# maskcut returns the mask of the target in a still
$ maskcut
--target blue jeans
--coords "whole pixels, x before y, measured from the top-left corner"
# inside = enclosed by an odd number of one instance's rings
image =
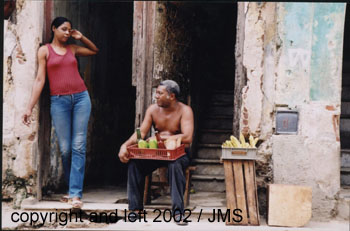
[[[59,95],[51,96],[51,116],[58,140],[59,146],[61,153],[65,179],[66,182],[69,186],[69,198],[77,197],[82,198],[83,184],[85,167],[86,151],[86,143],[88,123],[91,110],[91,103],[89,95],[87,91],[68,95]]]

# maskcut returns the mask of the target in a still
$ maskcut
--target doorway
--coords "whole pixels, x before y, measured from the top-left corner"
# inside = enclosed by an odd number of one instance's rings
[[[88,89],[92,104],[92,109],[89,123],[87,143],[84,189],[126,185],[126,170],[127,166],[119,161],[118,154],[120,146],[134,132],[136,91],[132,84],[132,48],[133,26],[133,2],[85,1],[48,1],[46,8],[47,13],[46,19],[50,24],[54,17],[61,16],[66,17],[72,21],[73,26],[94,42],[99,49],[99,53],[95,56],[89,57],[78,57],[79,71]],[[47,131],[42,133],[42,143],[46,148],[42,157],[40,169],[41,176],[39,178],[43,196],[53,193],[65,191],[61,161],[56,137],[51,127],[51,121],[47,118],[42,118],[42,129]],[[49,113],[49,103],[47,102],[41,105],[42,113]],[[43,94],[42,102],[48,95]],[[69,42],[80,44],[73,40]],[[52,138],[47,138],[48,134]]]
[[[71,19],[75,27],[82,32],[96,44],[100,51],[96,56],[89,58],[79,58],[79,68],[88,88],[92,102],[92,111],[89,125],[85,181],[84,188],[97,188],[113,186],[126,187],[126,166],[118,160],[117,153],[120,146],[134,131],[136,90],[132,85],[133,22],[133,2],[117,2],[79,1],[75,2],[55,1],[51,7],[53,12],[51,19],[60,15]],[[168,6],[174,14],[166,19],[172,21],[179,20],[180,15],[183,15],[182,21],[187,21],[190,29],[183,32],[189,42],[186,48],[178,49],[181,53],[170,53],[168,62],[184,69],[174,68],[180,86],[186,94],[184,101],[192,106],[195,118],[195,135],[193,145],[193,164],[198,166],[193,176],[193,188],[197,191],[209,191],[222,193],[225,189],[223,168],[219,160],[221,153],[221,143],[231,135],[233,130],[235,75],[235,50],[237,15],[237,3],[173,3],[169,1]],[[47,165],[42,165],[41,175],[43,194],[63,189],[63,177],[59,170],[58,148],[53,145],[53,139],[50,139],[50,160],[46,160]],[[168,43],[173,43],[178,47],[185,45],[176,41],[176,35],[173,40],[164,41]],[[56,166],[52,169],[52,160],[56,161]],[[181,32],[181,22],[176,30]],[[173,32],[166,28],[169,35]],[[42,107],[42,112],[48,109]]]
[[[341,185],[346,188],[350,188],[350,9],[347,3],[346,8],[345,20],[343,46],[343,57],[342,80],[341,108],[340,123],[340,131],[341,153]]]
[[[237,18],[237,3],[225,3],[205,3],[197,4],[194,26],[192,33],[193,45],[192,50],[191,89],[192,107],[194,111],[196,124],[193,146],[193,157],[192,162],[196,167],[192,180],[195,191],[225,192],[224,175],[224,169],[220,162],[221,152],[221,144],[230,137],[233,133],[235,74],[235,49]]]

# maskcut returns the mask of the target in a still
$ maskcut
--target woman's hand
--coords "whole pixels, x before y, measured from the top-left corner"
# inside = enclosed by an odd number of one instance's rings
[[[82,33],[79,31],[75,29],[74,29],[72,30],[71,31],[71,35],[74,39],[79,40],[83,37]]]
[[[25,113],[24,113],[22,117],[22,121],[25,125],[29,126],[31,122],[31,118],[32,110],[27,109]]]

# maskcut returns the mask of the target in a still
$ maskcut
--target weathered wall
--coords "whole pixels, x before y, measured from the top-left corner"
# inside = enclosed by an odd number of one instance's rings
[[[154,43],[154,62],[153,81],[152,86],[157,87],[161,80],[170,79],[175,81],[180,85],[181,91],[181,96],[180,100],[187,103],[187,97],[190,91],[189,86],[191,70],[191,51],[192,41],[191,30],[193,27],[193,18],[191,17],[193,13],[193,7],[191,4],[178,2],[158,2],[156,6],[156,11]]]
[[[339,118],[340,112],[341,74],[345,4],[316,3],[292,4],[282,4],[278,11],[278,19],[282,22],[279,27],[278,34],[282,41],[282,50],[278,65],[277,76],[281,77],[276,81],[277,93],[280,102],[299,109],[300,115],[299,136],[291,136],[286,143],[286,137],[274,136],[274,163],[284,162],[289,158],[288,164],[274,165],[274,179],[276,183],[297,183],[313,186],[313,209],[315,217],[326,219],[337,214],[336,200],[340,187],[340,159]],[[303,147],[298,151],[294,151],[294,147]],[[287,87],[289,95],[281,93],[286,92]],[[294,164],[293,172],[289,171]],[[292,149],[285,147],[293,147]]]
[[[31,93],[32,84],[36,76],[37,58],[37,50],[42,39],[43,27],[43,2],[37,1],[27,1],[22,0],[17,1],[16,10],[12,15],[10,19],[4,21],[4,50],[3,97],[3,162],[2,177],[3,183],[2,192],[4,197],[10,196],[15,198],[14,207],[18,206],[23,198],[27,195],[36,195],[35,185],[37,180],[36,174],[39,159],[38,146],[38,104],[33,110],[33,121],[29,127],[25,126],[21,121],[21,117],[28,103]]]
[[[272,142],[271,138],[273,131],[272,127],[273,111],[274,107],[273,102],[274,98],[274,60],[275,50],[274,46],[275,42],[275,27],[276,29],[275,13],[276,3],[245,3],[245,29],[243,53],[243,65],[246,72],[247,84],[242,90],[242,104],[240,120],[240,129],[244,135],[250,133],[264,141],[259,147],[258,158],[256,162],[257,180],[260,211],[262,214],[266,214],[266,183],[272,183],[273,178],[272,165]]]
[[[317,3],[246,3],[246,29],[244,49],[244,65],[247,70],[248,83],[243,92],[243,98],[241,127],[243,131],[259,135],[263,142],[259,150],[260,159],[257,163],[258,179],[259,183],[276,183],[306,185],[313,187],[313,210],[314,218],[319,219],[330,218],[337,214],[336,201],[340,185],[339,153],[340,149],[339,136],[339,126],[342,52],[345,4],[329,3],[325,4]],[[299,111],[299,126],[297,135],[274,135],[275,125],[275,110],[281,105]]]

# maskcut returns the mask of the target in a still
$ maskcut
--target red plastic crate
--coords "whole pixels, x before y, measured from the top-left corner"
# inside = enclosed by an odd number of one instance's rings
[[[128,154],[129,152],[128,158],[133,159],[147,159],[160,160],[164,160],[173,161],[186,154],[185,149],[185,144],[182,144],[177,148],[173,150],[165,149],[156,149],[142,148],[138,148],[138,144],[135,144],[128,147],[127,146]]]

